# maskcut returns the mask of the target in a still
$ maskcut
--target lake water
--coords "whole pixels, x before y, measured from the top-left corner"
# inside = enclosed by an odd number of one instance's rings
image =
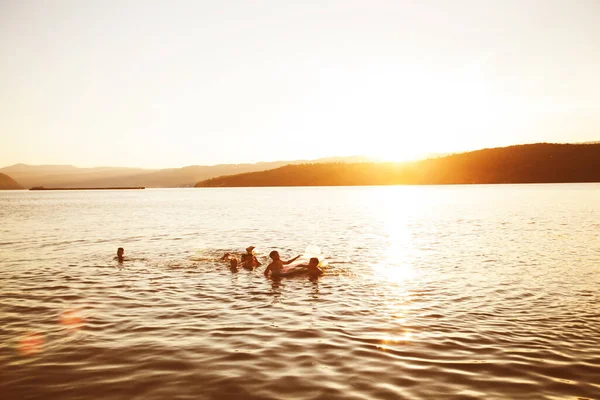
[[[565,184],[561,185],[510,185],[395,187],[192,189],[126,191],[0,192],[0,398],[21,399],[600,399],[600,184]],[[240,251],[253,244],[261,262],[273,248],[285,257],[319,255],[326,274],[316,281],[301,276],[272,282],[259,270],[232,272],[218,259],[225,251]],[[112,259],[120,245],[131,259],[120,265]]]

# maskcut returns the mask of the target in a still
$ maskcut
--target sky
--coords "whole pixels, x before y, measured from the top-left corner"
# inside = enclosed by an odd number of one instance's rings
[[[18,163],[159,168],[359,155],[394,161],[410,160],[428,155],[535,142],[580,142],[600,140],[600,1],[594,0],[410,0],[194,1],[62,0],[48,1],[0,0],[0,167]]]

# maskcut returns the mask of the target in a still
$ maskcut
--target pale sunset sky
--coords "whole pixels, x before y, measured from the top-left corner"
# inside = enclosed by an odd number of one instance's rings
[[[443,153],[535,142],[579,142],[600,140],[600,0],[467,0],[411,1],[407,0],[197,1],[14,1],[0,0],[0,167],[18,163],[159,168],[356,155],[366,155],[388,160],[408,160],[431,153]]]

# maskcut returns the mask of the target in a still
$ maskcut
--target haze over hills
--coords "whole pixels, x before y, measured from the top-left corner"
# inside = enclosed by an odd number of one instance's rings
[[[26,188],[30,188],[35,186],[58,187],[86,187],[86,183],[106,178],[115,179],[121,179],[131,175],[140,173],[147,170],[131,168],[106,167],[90,168],[79,168],[68,165],[41,165],[37,166],[21,164],[11,166],[0,169],[0,172],[5,173],[9,175],[19,182]]]
[[[7,167],[0,168],[0,172],[8,175],[17,181],[26,188],[39,186],[60,188],[111,187],[142,186],[150,188],[157,187],[192,187],[196,182],[218,176],[266,170],[276,168],[284,165],[311,162],[307,160],[296,160],[293,161],[261,162],[253,164],[226,164],[210,166],[189,166],[181,168],[163,169],[158,170],[137,168],[108,167],[80,168],[69,165],[34,165],[18,164]],[[320,159],[312,162],[355,162],[368,160],[368,158],[360,156],[335,157]]]
[[[23,188],[19,183],[9,176],[5,174],[1,173],[0,174],[0,190],[14,190],[23,189]]]
[[[333,163],[290,165],[266,171],[214,178],[196,183],[196,187],[242,187],[265,186],[330,186],[417,184],[466,184],[600,182],[600,144],[555,144],[541,143],[535,144],[486,149],[407,163]]]
[[[136,168],[106,167],[80,168],[69,165],[31,165],[21,164],[0,168],[0,172],[13,179],[17,185],[27,188],[39,186],[60,188],[111,187],[159,187],[264,186],[422,184],[477,183],[564,182],[580,182],[600,181],[600,142],[572,144],[550,144],[546,143],[480,150],[403,163],[377,163],[364,156],[324,158],[310,161],[306,160],[263,162],[252,164],[226,164],[210,166],[192,166],[159,170]],[[4,186],[15,188],[12,182]]]

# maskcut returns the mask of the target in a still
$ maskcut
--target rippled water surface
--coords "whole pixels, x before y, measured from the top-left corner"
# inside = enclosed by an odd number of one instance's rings
[[[0,192],[0,398],[5,399],[423,399],[600,399],[600,184],[532,185],[413,187],[210,189],[143,190],[138,191]],[[303,276],[273,281],[262,276],[264,266],[255,271],[231,272],[218,258],[226,251],[239,251],[252,244],[262,262],[273,248],[285,257],[318,255],[323,261],[326,275],[312,281]],[[120,245],[130,259],[121,265],[112,259]]]

